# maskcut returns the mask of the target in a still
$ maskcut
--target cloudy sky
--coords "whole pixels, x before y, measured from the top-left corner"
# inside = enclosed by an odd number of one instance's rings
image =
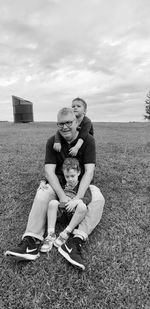
[[[144,0],[21,0],[0,0],[1,15],[0,22],[0,120],[13,120],[12,101],[12,94],[33,102],[34,114],[35,121],[55,121],[58,109],[64,106],[70,106],[72,99],[79,96],[85,99],[88,105],[87,115],[94,121],[143,121],[143,115],[145,111],[144,102],[147,94],[150,89],[150,0]]]

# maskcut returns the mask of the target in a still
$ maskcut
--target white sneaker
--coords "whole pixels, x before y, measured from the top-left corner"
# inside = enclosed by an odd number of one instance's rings
[[[43,252],[49,252],[51,250],[56,239],[56,237],[55,233],[51,233],[53,234],[50,234],[46,237],[42,246],[41,247],[40,251]]]
[[[55,239],[54,245],[58,248],[62,246],[68,239],[69,237],[69,233],[66,232],[66,231],[62,231],[64,232],[61,232],[56,240]]]

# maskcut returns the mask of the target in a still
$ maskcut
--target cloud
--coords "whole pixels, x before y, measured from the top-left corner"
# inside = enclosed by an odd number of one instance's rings
[[[17,0],[12,1],[8,0],[0,1],[1,9],[0,32],[0,69],[1,73],[0,80],[0,100],[3,110],[0,114],[2,118],[9,118],[11,113],[8,116],[8,108],[11,104],[11,94],[17,95],[34,102],[35,120],[54,120],[57,108],[70,104],[73,97],[80,96],[87,100],[89,115],[94,120],[118,119],[118,117],[124,121],[131,120],[142,120],[142,109],[144,111],[143,101],[150,87],[149,81],[150,69],[150,30],[149,9],[150,5],[148,0],[134,0],[130,1],[118,0],[84,0],[80,1],[67,0],[63,1],[57,0],[28,0],[24,2]],[[6,106],[6,111],[4,114],[4,106]],[[50,116],[52,119],[45,118]]]

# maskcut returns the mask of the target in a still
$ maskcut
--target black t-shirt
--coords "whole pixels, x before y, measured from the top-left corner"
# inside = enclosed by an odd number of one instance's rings
[[[70,148],[74,146],[77,143],[79,136],[72,142],[69,144],[61,135],[61,152],[56,152],[53,148],[54,143],[55,139],[55,136],[50,137],[48,140],[46,145],[45,164],[56,164],[56,168],[55,172],[60,181],[61,185],[64,185],[65,181],[62,170],[62,165],[66,157],[72,157],[69,153]],[[81,173],[79,177],[79,181],[81,179],[84,173],[84,164],[96,164],[96,156],[95,141],[93,137],[89,133],[88,135],[78,152],[76,156],[76,157],[79,161],[81,170]]]

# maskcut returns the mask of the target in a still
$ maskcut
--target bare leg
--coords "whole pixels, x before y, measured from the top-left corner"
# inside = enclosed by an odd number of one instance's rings
[[[65,229],[65,230],[61,232],[59,236],[56,240],[54,244],[56,247],[60,247],[61,246],[66,242],[69,237],[70,234],[78,224],[82,221],[85,216],[87,212],[87,208],[85,204],[82,202],[80,202],[77,206],[74,214],[73,215],[69,224]]]
[[[41,252],[45,252],[45,253],[50,251],[51,250],[56,239],[55,230],[56,221],[57,217],[57,213],[59,202],[56,200],[51,200],[48,205],[47,217],[48,221],[48,234],[44,241],[44,242],[41,248]]]
[[[82,202],[80,202],[77,206],[75,212],[72,217],[70,222],[66,229],[67,230],[69,231],[67,232],[72,232],[76,226],[78,226],[81,221],[82,221],[86,214],[87,210],[87,209],[86,205]]]
[[[47,217],[48,219],[48,231],[53,230],[55,231],[55,227],[57,218],[57,213],[59,202],[56,200],[52,200],[49,202],[48,209]]]
[[[93,231],[100,221],[102,216],[105,200],[102,194],[99,189],[95,186],[94,185],[90,185],[90,187],[92,195],[92,199],[91,203],[89,203],[87,212],[85,216],[79,225],[78,229],[74,229],[73,234],[77,236],[81,236],[86,240],[91,233]]]

